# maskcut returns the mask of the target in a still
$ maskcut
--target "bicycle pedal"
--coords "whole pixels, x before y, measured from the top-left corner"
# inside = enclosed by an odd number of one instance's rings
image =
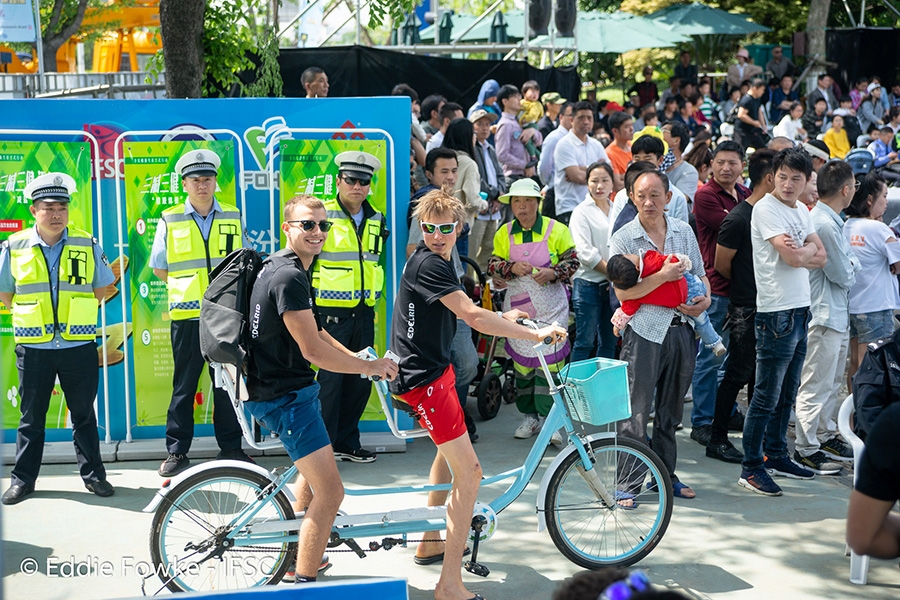
[[[486,577],[490,574],[490,570],[485,566],[476,562],[470,561],[465,561],[464,567],[467,571],[478,576]]]

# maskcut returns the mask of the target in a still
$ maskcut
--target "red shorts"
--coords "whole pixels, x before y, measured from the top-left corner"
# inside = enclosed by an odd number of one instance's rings
[[[436,381],[412,390],[398,397],[412,407],[418,415],[418,421],[421,426],[428,431],[435,444],[439,445],[454,440],[467,433],[463,411],[455,387],[455,373],[451,364]]]

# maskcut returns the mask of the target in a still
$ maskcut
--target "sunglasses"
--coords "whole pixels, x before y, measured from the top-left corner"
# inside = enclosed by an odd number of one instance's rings
[[[353,186],[357,184],[363,187],[370,185],[371,179],[362,178],[343,175],[341,177],[348,185]]]
[[[430,235],[435,233],[435,231],[439,231],[443,235],[449,235],[455,232],[457,224],[456,222],[439,224],[421,222],[421,227],[423,232]]]
[[[291,220],[285,222],[292,226],[300,226],[304,231],[309,232],[314,230],[317,225],[321,232],[328,232],[332,226],[332,222],[325,220],[321,221],[303,220]]]

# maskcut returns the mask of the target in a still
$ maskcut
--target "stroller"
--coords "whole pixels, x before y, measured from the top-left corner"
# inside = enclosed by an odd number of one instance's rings
[[[503,355],[502,347],[498,349],[499,338],[478,333],[473,331],[473,340],[479,355],[478,374],[472,383],[476,386],[471,395],[476,397],[478,412],[483,420],[493,419],[497,415],[502,404],[514,402],[516,397],[514,376],[511,359]],[[472,268],[476,276],[477,280],[471,294],[474,303],[487,310],[494,310],[493,306],[499,306],[504,292],[491,291],[490,283],[475,261],[467,257],[460,256],[461,261]]]

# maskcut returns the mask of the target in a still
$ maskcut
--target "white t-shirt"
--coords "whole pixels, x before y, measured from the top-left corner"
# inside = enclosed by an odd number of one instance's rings
[[[597,161],[610,162],[602,144],[592,136],[588,135],[584,143],[571,131],[560,139],[554,150],[555,187],[555,204],[557,214],[563,214],[571,211],[584,199],[588,192],[587,185],[572,182],[566,177],[565,168],[573,166],[586,167]]]
[[[608,217],[589,195],[589,196],[572,211],[569,228],[575,243],[576,251],[580,264],[574,277],[597,283],[606,280],[606,276],[593,269],[601,260],[609,260],[609,233],[611,224]]]
[[[808,209],[804,204],[797,202],[794,208],[790,208],[771,194],[766,194],[753,208],[751,219],[751,239],[753,251],[753,260],[757,289],[757,312],[773,312],[810,306],[809,269],[791,267],[782,258],[770,239],[787,233],[794,239],[797,246],[802,246],[808,236],[815,231],[811,223]]]
[[[858,274],[855,284],[851,287],[849,297],[849,309],[851,314],[861,314],[900,308],[900,299],[897,278],[890,273],[890,265],[900,261],[900,243],[885,241],[895,237],[890,228],[882,222],[866,218],[849,218],[844,225],[843,232],[850,245],[853,252],[859,260],[862,268]]]

